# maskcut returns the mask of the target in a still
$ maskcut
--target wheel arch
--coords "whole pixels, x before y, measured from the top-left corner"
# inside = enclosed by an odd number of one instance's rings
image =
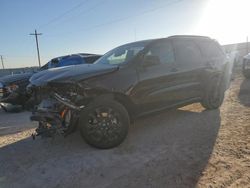
[[[134,120],[135,117],[137,112],[136,107],[134,103],[132,101],[127,95],[120,93],[112,93],[114,98],[114,100],[118,102],[124,106],[128,113],[129,114],[130,120]]]
[[[128,96],[122,93],[116,92],[106,92],[108,93],[103,93],[93,98],[95,100],[103,100],[108,99],[113,100],[119,103],[124,106],[124,107],[127,111],[129,115],[130,121],[133,121],[135,118],[137,113],[136,106]]]

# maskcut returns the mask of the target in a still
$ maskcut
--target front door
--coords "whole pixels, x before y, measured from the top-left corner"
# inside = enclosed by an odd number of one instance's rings
[[[176,102],[175,89],[175,75],[177,69],[175,63],[175,56],[173,47],[170,39],[165,39],[167,40],[162,40],[154,44],[145,51],[142,62],[138,65],[137,69],[139,80],[138,84],[134,87],[133,94],[133,98],[136,103],[140,109],[138,110],[145,112],[153,111],[159,109],[164,108],[175,103]]]

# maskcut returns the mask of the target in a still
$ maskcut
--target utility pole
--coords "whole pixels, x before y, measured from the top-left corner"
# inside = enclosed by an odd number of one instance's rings
[[[39,50],[38,37],[36,36],[41,35],[43,34],[41,33],[37,33],[36,29],[35,32],[36,33],[32,33],[29,35],[34,35],[36,40],[36,44],[37,50],[38,59],[39,67],[41,67],[40,56]]]
[[[1,55],[2,68],[5,69],[3,60],[3,56]]]

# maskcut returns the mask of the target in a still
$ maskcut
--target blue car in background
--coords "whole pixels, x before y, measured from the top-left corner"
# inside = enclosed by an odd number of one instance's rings
[[[30,106],[27,102],[30,97],[28,93],[27,95],[26,88],[29,83],[29,80],[33,74],[37,73],[35,72],[32,73],[28,73],[9,75],[1,77],[0,78],[0,106],[6,111],[8,111],[7,105],[8,106],[10,105],[8,104],[21,106],[23,108],[29,108]],[[98,59],[102,56],[101,55],[84,53],[78,53],[80,54],[75,54],[57,57],[52,59],[38,70],[39,72],[42,71],[53,68],[68,66],[83,64],[89,64],[93,63]]]
[[[40,68],[40,72],[42,70],[48,70],[46,69],[61,67],[73,65],[86,64],[90,64],[92,63],[101,57],[101,55],[94,54],[80,53],[79,54],[75,54],[63,56],[58,57],[54,58],[51,60],[46,64]]]

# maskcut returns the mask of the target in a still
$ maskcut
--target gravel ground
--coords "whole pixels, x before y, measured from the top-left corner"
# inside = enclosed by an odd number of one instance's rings
[[[220,187],[250,187],[250,80],[245,80],[241,75],[236,75],[234,80],[226,94],[226,98],[220,110],[205,111],[199,104],[190,105],[181,109],[167,111],[138,119],[131,127],[127,138],[123,144],[116,148],[108,150],[100,150],[89,146],[85,143],[77,132],[65,138],[59,136],[54,139],[37,139],[33,141],[30,136],[37,124],[29,122],[29,112],[6,114],[0,110],[0,188],[11,187],[31,188],[42,187],[82,187],[86,188],[111,187],[117,188],[122,187]]]

